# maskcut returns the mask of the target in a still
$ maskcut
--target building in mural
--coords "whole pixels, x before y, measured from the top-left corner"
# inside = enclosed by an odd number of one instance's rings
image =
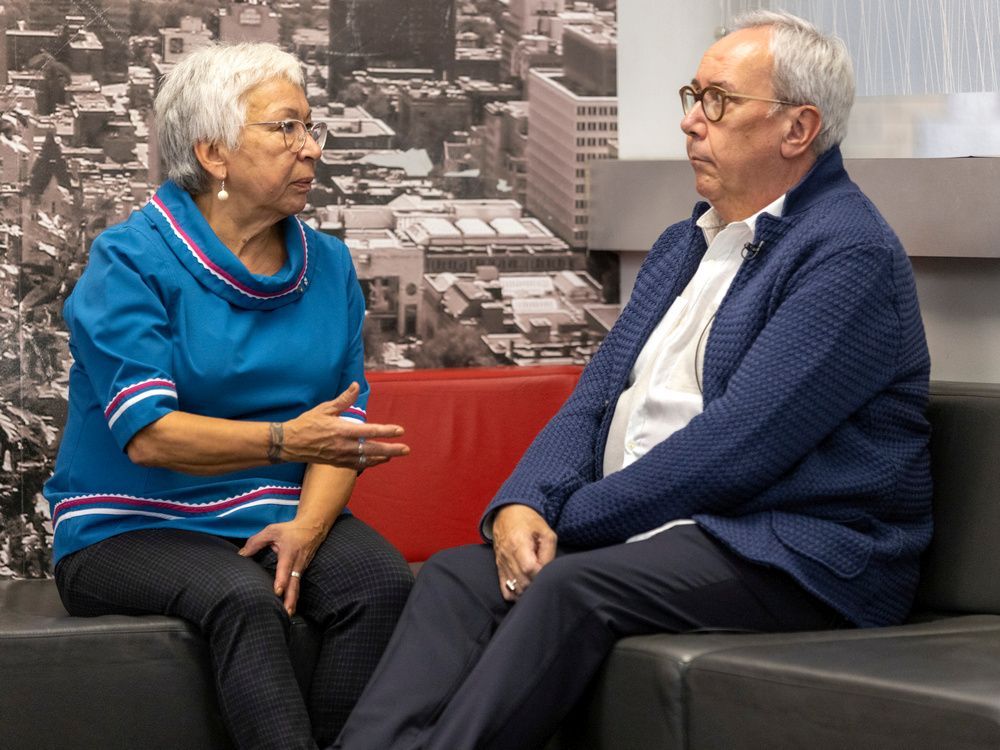
[[[162,40],[161,59],[163,63],[172,64],[176,63],[186,55],[201,47],[208,45],[213,41],[213,35],[200,17],[186,16],[181,19],[178,27],[160,29],[160,35]]]
[[[562,28],[560,36],[567,54],[564,65],[558,68],[532,68],[527,83],[529,115],[526,155],[527,167],[527,207],[574,247],[587,247],[589,192],[587,164],[591,161],[613,157],[617,133],[616,59],[617,41],[613,20],[607,13],[576,13],[584,22]]]
[[[280,38],[279,27],[279,14],[266,3],[231,2],[219,8],[219,41],[227,43],[252,42],[261,42],[278,43]]]
[[[428,68],[442,74],[450,73],[455,57],[456,2],[449,0],[329,0],[329,26],[331,30],[329,57],[329,79],[333,86],[356,70],[373,67]]]
[[[93,236],[145,203],[163,175],[151,112],[158,81],[182,56],[213,41],[273,41],[300,55],[314,119],[327,122],[330,132],[303,221],[343,239],[350,250],[367,304],[365,335],[368,366],[376,368],[587,362],[617,314],[614,289],[604,287],[600,253],[587,252],[574,218],[585,215],[586,192],[576,193],[590,158],[604,158],[612,146],[576,149],[577,123],[608,123],[607,129],[583,130],[583,136],[614,140],[614,92],[606,85],[613,76],[614,18],[604,3],[516,0],[316,0],[299,3],[234,0],[176,3],[159,0],[90,0],[83,4],[58,1],[1,6],[0,21],[0,337],[0,577],[48,575],[51,525],[39,491],[51,468],[65,416],[69,354],[60,308],[84,266]],[[538,140],[546,129],[562,143],[555,149]],[[533,175],[559,187],[532,190]],[[551,209],[541,196],[560,195]]]

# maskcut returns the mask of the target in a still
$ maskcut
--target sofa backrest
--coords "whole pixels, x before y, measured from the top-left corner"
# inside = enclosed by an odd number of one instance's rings
[[[934,537],[924,558],[921,583],[917,599],[917,609],[943,612],[1000,614],[1000,385],[953,383],[932,383],[928,415],[932,428],[931,453],[934,486]]]
[[[351,511],[380,531],[411,562],[420,562],[440,549],[480,541],[477,529],[481,514],[534,437],[560,407],[574,387],[582,368],[577,366],[519,367],[368,373],[372,391],[368,411],[369,421],[402,424],[407,431],[402,440],[411,447],[411,454],[365,472],[359,479],[350,502]]]
[[[481,541],[476,530],[480,514],[536,434],[562,404],[578,380],[581,367],[495,368],[369,373],[372,392],[368,417],[371,421],[401,423],[407,431],[403,440],[411,446],[411,455],[365,472],[359,479],[351,501],[351,510],[372,524],[412,562],[420,562],[442,548]],[[934,538],[924,558],[916,609],[923,611],[1000,614],[1000,385],[932,383],[928,417],[932,427],[931,452],[934,487]]]

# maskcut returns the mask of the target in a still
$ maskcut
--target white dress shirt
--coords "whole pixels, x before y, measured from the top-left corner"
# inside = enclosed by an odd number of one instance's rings
[[[704,234],[708,248],[693,277],[683,291],[671,305],[644,345],[629,376],[629,384],[617,401],[605,447],[603,469],[605,476],[628,466],[689,422],[703,410],[701,379],[705,347],[714,316],[741,265],[743,245],[753,241],[756,218],[764,212],[780,217],[785,199],[783,195],[772,203],[748,218],[725,225],[714,208],[710,208],[696,221]],[[678,519],[627,540],[640,541],[676,525],[694,523],[689,519]]]

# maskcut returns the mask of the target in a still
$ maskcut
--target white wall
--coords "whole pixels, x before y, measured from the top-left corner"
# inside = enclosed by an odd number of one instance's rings
[[[923,258],[912,258],[922,313],[931,353],[932,365],[932,378],[937,380],[1000,383],[1000,260],[987,258]]]
[[[683,138],[679,130],[680,106],[676,90],[691,78],[705,49],[713,42],[716,28],[723,22],[720,3],[697,0],[619,0],[619,128],[621,159],[667,159],[684,157]],[[940,380],[1000,383],[1000,260],[985,258],[918,258],[913,262],[932,359],[932,378]],[[630,293],[644,252],[625,252],[621,254],[621,286],[623,298]],[[968,221],[976,218],[942,214],[941,221]],[[984,190],[997,191],[1000,186],[983,186]]]
[[[715,40],[715,31],[722,21],[719,5],[703,0],[620,0],[618,7],[618,34],[619,155],[621,159],[686,159],[684,139],[679,127],[681,112],[678,90],[694,76],[703,53]],[[620,253],[620,286],[623,301],[630,293],[645,253]]]
[[[681,112],[678,90],[694,76],[703,53],[715,41],[714,32],[720,22],[719,5],[703,0],[620,0],[618,7],[619,40],[618,49],[618,78],[620,159],[685,158],[685,142],[679,127]]]

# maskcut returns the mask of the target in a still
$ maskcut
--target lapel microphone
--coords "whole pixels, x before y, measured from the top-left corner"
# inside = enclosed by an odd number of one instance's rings
[[[741,254],[744,259],[749,260],[755,258],[762,249],[764,245],[764,241],[759,241],[756,243],[749,242],[744,245],[741,251]]]

